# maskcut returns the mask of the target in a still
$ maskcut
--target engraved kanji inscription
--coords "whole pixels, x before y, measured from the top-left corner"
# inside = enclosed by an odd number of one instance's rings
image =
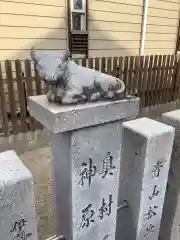
[[[27,223],[28,222],[24,219],[19,220],[21,221],[16,221],[13,225],[12,229],[9,231],[13,233],[13,237],[12,240],[26,240],[30,239],[30,238],[32,235],[32,233],[27,233],[25,232],[25,228],[24,228]]]
[[[155,206],[152,207],[150,206],[148,211],[145,215],[145,219],[148,220],[152,219],[151,218],[157,214],[155,210],[159,207]]]
[[[92,181],[92,177],[94,177],[96,175],[97,171],[96,165],[92,163],[94,162],[93,161],[92,158],[89,158],[88,163],[84,162],[82,164],[82,172],[80,174],[80,181],[77,183],[80,184],[82,186],[84,186],[85,181],[87,180],[90,187]]]
[[[159,195],[160,191],[158,186],[156,185],[153,186],[153,191],[151,196],[149,196],[150,201],[151,200],[155,197]]]
[[[81,223],[79,229],[82,228],[86,227],[86,228],[90,226],[90,224],[94,223],[95,222],[94,218],[95,214],[95,212],[92,207],[92,204],[89,204],[87,207],[82,210],[82,218]]]
[[[113,164],[113,157],[111,153],[112,152],[108,152],[106,156],[103,160],[101,171],[100,173],[101,177],[101,178],[105,178],[108,174],[111,175],[113,175],[113,171],[115,168],[115,166]]]
[[[109,195],[109,198],[107,202],[106,202],[105,198],[102,199],[102,203],[100,208],[99,209],[99,216],[98,216],[101,221],[104,217],[104,215],[110,216],[111,214],[113,200],[112,199],[112,195]]]

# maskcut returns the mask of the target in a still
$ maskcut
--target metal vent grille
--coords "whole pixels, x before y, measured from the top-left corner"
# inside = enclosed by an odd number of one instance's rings
[[[86,34],[77,34],[71,33],[71,53],[74,54],[83,54],[87,55],[88,53],[88,34],[84,33]]]

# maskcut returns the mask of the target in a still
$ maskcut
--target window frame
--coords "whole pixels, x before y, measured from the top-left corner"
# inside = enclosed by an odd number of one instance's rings
[[[81,9],[74,9],[73,4],[74,6],[74,0],[70,0],[70,15],[71,21],[70,19],[71,25],[71,31],[74,32],[72,31],[76,31],[78,30],[73,29],[73,13],[77,13],[81,14],[81,30],[79,30],[80,32],[84,32],[87,31],[86,26],[87,26],[86,21],[87,21],[86,18],[87,15],[86,10],[86,0],[82,0],[82,4],[83,8]]]
[[[73,6],[73,0],[68,0],[67,3],[68,24],[68,46],[70,53],[71,58],[73,54],[77,55],[75,54],[85,55],[86,58],[88,58],[89,47],[89,43],[88,22],[88,12],[89,0],[83,0],[83,8],[81,9],[74,9]],[[82,14],[81,21],[81,30],[73,30],[72,18],[72,14],[74,13],[78,13]]]

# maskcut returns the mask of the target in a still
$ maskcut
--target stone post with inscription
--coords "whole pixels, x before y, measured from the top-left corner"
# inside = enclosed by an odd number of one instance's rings
[[[24,240],[29,239],[36,240],[38,239],[37,232],[37,226],[34,195],[32,175],[28,169],[24,165],[14,151],[8,151],[0,153],[0,239],[5,240],[17,240],[21,239]]]
[[[30,112],[33,117],[40,122],[52,132],[52,150],[53,162],[52,167],[53,177],[53,189],[55,205],[57,232],[58,235],[64,235],[66,240],[114,240],[115,238],[117,207],[118,191],[120,161],[121,133],[122,126],[122,122],[126,119],[135,117],[138,113],[139,107],[139,100],[135,98],[129,100],[109,101],[81,104],[83,105],[68,106],[58,105],[47,101],[46,96],[34,96],[29,98]]]
[[[173,111],[162,114],[162,121],[167,124],[171,126],[175,127],[175,136],[173,149],[171,161],[171,166],[169,174],[168,185],[165,201],[163,212],[163,215],[161,224],[160,239],[167,240],[176,240],[180,239],[180,110],[177,110]]]
[[[122,159],[120,172],[119,199],[119,204],[124,200],[128,201],[129,206],[134,224],[129,227],[129,231],[133,231],[135,228],[134,234],[135,235],[128,239],[145,240],[158,240],[160,225],[165,194],[168,175],[174,135],[174,128],[162,123],[146,118],[142,118],[134,120],[123,123],[122,134],[123,138],[122,145],[122,152],[121,159]],[[117,220],[121,222],[121,219]]]

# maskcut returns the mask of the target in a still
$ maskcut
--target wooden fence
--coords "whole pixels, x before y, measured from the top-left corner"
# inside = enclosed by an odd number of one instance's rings
[[[180,76],[180,57],[177,55],[156,55],[154,56],[141,56],[99,58],[79,59],[73,60],[79,64],[118,77],[124,81],[127,88],[127,93],[140,97],[140,108],[162,104],[177,100],[179,97],[180,86],[179,82]],[[43,127],[28,115],[28,100],[27,102],[28,96],[44,94],[45,85],[38,75],[33,62],[27,59],[28,60],[22,61],[18,60],[12,61],[7,60],[0,63],[0,131],[4,136],[8,136],[10,134],[16,134],[20,132],[25,132]]]

